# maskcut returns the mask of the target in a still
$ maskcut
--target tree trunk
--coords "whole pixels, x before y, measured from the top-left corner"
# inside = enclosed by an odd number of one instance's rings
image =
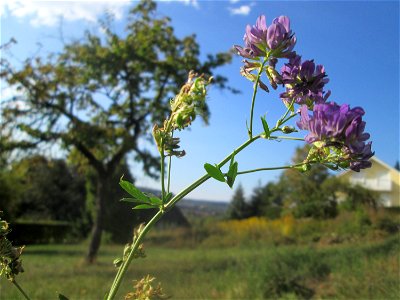
[[[105,208],[105,204],[108,193],[107,188],[108,181],[106,176],[99,174],[97,179],[96,188],[96,203],[95,210],[96,214],[92,229],[88,252],[86,257],[86,261],[91,264],[94,263],[100,246],[103,228]]]

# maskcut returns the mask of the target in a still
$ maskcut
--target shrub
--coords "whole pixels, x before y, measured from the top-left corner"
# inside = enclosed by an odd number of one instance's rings
[[[21,245],[36,244],[63,243],[68,242],[72,239],[71,234],[72,230],[72,226],[69,222],[53,221],[18,221],[11,224],[10,223],[11,231],[9,235],[11,240],[13,240],[15,244]]]
[[[293,252],[293,249],[275,254],[267,263],[266,272],[263,279],[263,287],[264,297],[274,299],[284,297],[286,298],[290,295],[295,295],[297,299],[309,299],[316,293],[310,285],[310,280],[320,280],[325,278],[330,272],[329,266],[323,262],[322,257],[311,250],[297,251]]]

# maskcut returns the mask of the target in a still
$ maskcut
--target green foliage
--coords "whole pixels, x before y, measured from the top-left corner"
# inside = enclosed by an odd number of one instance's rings
[[[121,201],[139,204],[134,207],[134,209],[140,209],[157,208],[163,205],[162,200],[155,196],[150,194],[146,194],[142,192],[138,189],[131,183],[127,181],[122,180],[122,178],[121,178],[119,183],[122,188],[132,196],[135,198],[122,198]]]
[[[294,251],[291,248],[290,250],[282,251],[271,257],[265,267],[266,271],[263,278],[264,286],[264,297],[268,299],[274,299],[279,298],[288,294],[294,294],[296,299],[309,299],[313,296],[315,292],[309,285],[309,280],[323,280],[330,274],[330,267],[320,258],[322,257],[312,250],[307,249]]]
[[[229,187],[232,188],[234,183],[237,176],[238,168],[238,161],[237,163],[234,159],[234,156],[232,156],[227,174],[226,173],[227,178],[226,181]]]
[[[19,185],[18,176],[17,176],[8,170],[2,168],[0,171],[0,210],[3,211],[3,215],[5,219],[12,221],[15,216],[18,209],[18,205],[17,205],[22,189],[23,188]]]
[[[225,182],[225,178],[222,172],[217,165],[214,166],[208,163],[205,163],[204,166],[204,168],[209,176],[219,181],[224,182]]]
[[[6,101],[2,107],[0,128],[3,134],[0,144],[0,152],[11,152],[16,149],[36,151],[41,143],[47,144],[56,143],[69,153],[75,153],[75,162],[91,167],[96,174],[95,205],[96,213],[93,222],[93,238],[90,247],[88,261],[93,261],[101,239],[103,216],[105,212],[103,195],[109,194],[108,184],[122,160],[130,153],[134,159],[142,163],[145,173],[156,178],[158,174],[158,159],[138,143],[155,123],[161,123],[169,112],[170,101],[186,81],[189,70],[211,77],[215,69],[231,61],[231,53],[208,54],[205,60],[200,61],[200,48],[194,35],[178,38],[175,34],[169,18],[157,15],[155,1],[143,0],[130,10],[129,21],[123,34],[119,35],[112,30],[112,24],[107,20],[101,22],[102,34],[86,31],[84,37],[66,44],[62,50],[44,57],[37,56],[25,60],[21,67],[16,67],[8,58],[2,58],[0,78],[10,87],[21,92]],[[227,88],[225,77],[213,76],[215,84],[222,88]],[[208,108],[204,106],[202,111],[205,121],[208,115]]]
[[[392,234],[396,233],[400,231],[400,221],[397,217],[397,219],[391,218],[387,216],[383,216],[379,218],[378,218],[375,228],[382,230],[390,234]]]
[[[227,212],[228,218],[233,219],[242,219],[246,218],[250,216],[250,208],[248,204],[245,199],[243,187],[239,185],[236,190],[234,194]]]
[[[17,221],[11,224],[12,231],[10,234],[10,239],[14,242],[19,245],[44,244],[58,243],[62,243],[75,242],[74,231],[71,223],[59,221]]]
[[[282,195],[283,193],[280,186],[277,184],[271,182],[263,186],[256,187],[253,191],[250,201],[251,212],[252,216],[263,216],[269,219],[274,219],[279,218],[282,210]]]
[[[130,280],[126,280],[122,283],[120,292],[115,298],[122,299],[127,292],[132,290],[132,280],[152,274],[163,283],[164,293],[176,299],[265,299],[266,279],[275,277],[269,273],[270,267],[278,265],[277,259],[282,259],[287,266],[292,265],[293,271],[285,278],[296,278],[298,283],[313,291],[315,299],[398,299],[400,295],[398,254],[400,250],[398,236],[379,242],[369,240],[359,241],[352,244],[313,248],[298,245],[267,247],[263,244],[247,244],[243,247],[233,247],[211,248],[202,246],[179,248],[166,248],[159,245],[148,247],[147,253],[153,263],[143,260],[135,260],[135,267],[129,270],[127,276]],[[24,264],[27,271],[19,279],[20,283],[33,299],[53,299],[57,297],[56,290],[72,299],[85,299],[89,298],[102,299],[115,273],[115,268],[110,262],[115,256],[120,255],[121,249],[120,245],[105,245],[99,255],[98,263],[89,267],[81,263],[82,255],[85,251],[85,244],[74,245],[40,245],[28,247],[24,253]],[[0,292],[4,299],[19,299],[18,290],[1,283]],[[302,298],[292,291],[292,299]],[[289,294],[284,294],[280,297],[288,299]]]
[[[265,138],[269,138],[270,136],[270,130],[267,122],[265,117],[261,117],[262,124],[264,131],[264,136]]]
[[[72,167],[67,165],[64,160],[49,160],[41,156],[32,156],[13,164],[12,169],[8,173],[13,182],[12,188],[13,198],[10,209],[14,218],[37,220],[52,220],[74,222],[76,231],[85,229],[83,224],[85,217],[85,199],[86,195],[84,178],[78,174],[76,170]],[[4,208],[8,211],[8,205]]]

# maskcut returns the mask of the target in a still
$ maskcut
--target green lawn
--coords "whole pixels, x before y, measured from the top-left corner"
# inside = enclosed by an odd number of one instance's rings
[[[308,246],[270,246],[253,244],[247,247],[209,248],[202,246],[195,249],[175,249],[151,246],[147,250],[147,258],[134,261],[117,298],[122,299],[124,295],[132,289],[132,281],[150,273],[161,282],[165,293],[175,299],[252,299],[273,298],[296,299],[302,298],[373,299],[400,299],[399,258],[399,236],[392,236],[383,241],[322,247]],[[81,261],[87,247],[81,245],[54,245],[28,246],[23,256],[24,273],[18,276],[18,282],[33,299],[56,299],[58,291],[72,299],[102,299],[109,287],[115,273],[112,262],[122,251],[122,246],[102,246],[97,265],[87,266]],[[13,285],[1,278],[0,299],[22,299]]]

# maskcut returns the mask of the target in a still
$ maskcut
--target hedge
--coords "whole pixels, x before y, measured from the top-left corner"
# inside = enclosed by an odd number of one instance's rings
[[[71,234],[72,228],[72,224],[68,222],[54,221],[17,221],[10,224],[11,231],[7,237],[16,245],[43,244],[58,243],[62,243],[66,242]]]

